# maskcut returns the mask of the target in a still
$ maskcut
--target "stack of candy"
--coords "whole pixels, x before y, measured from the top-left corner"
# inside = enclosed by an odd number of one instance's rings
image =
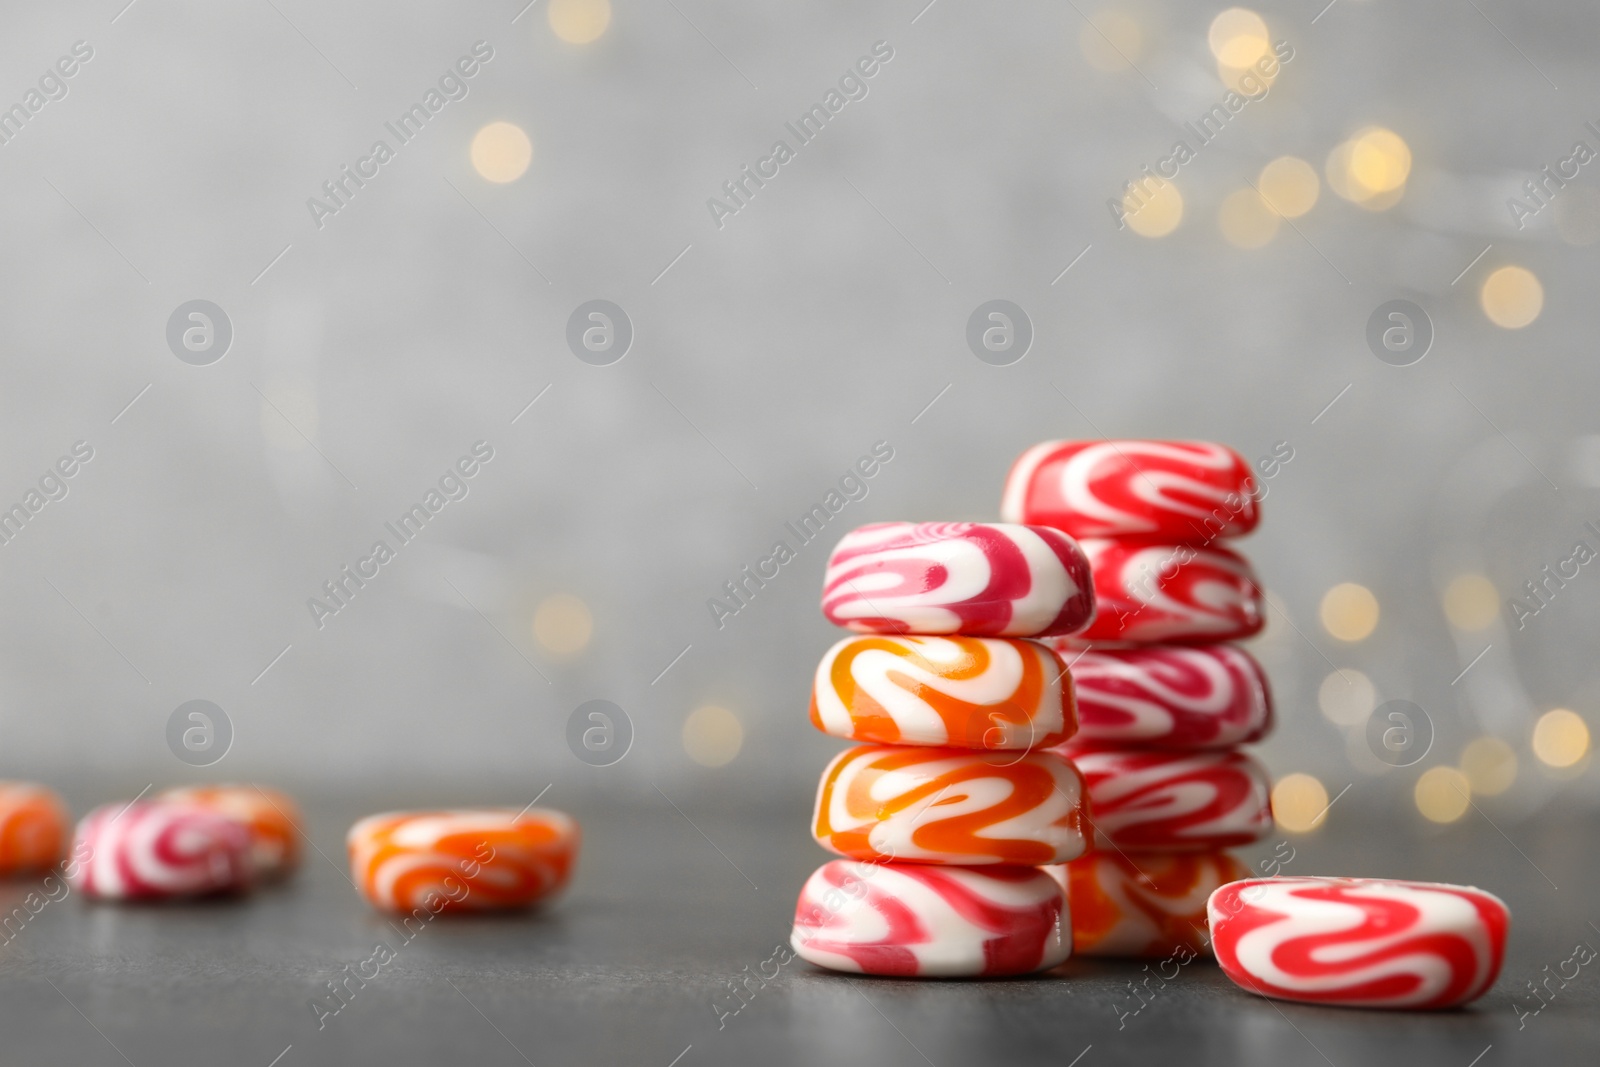
[[[824,864],[801,891],[791,943],[799,956],[819,966],[847,972],[902,976],[966,976],[1020,974],[1052,967],[1071,954],[1071,928],[1061,887],[1038,867],[1077,858],[1087,846],[1083,780],[1066,757],[1046,749],[1069,738],[1077,727],[1071,679],[1057,654],[1032,637],[1063,636],[1087,626],[1095,611],[1088,562],[1073,539],[1057,530],[1027,525],[882,523],[856,529],[837,545],[828,563],[821,607],[829,620],[858,633],[828,650],[816,673],[810,712],[813,724],[829,735],[863,743],[837,756],[822,776],[813,821],[813,836],[825,848],[847,858]]]
[[[1223,849],[1252,843],[1271,831],[1270,783],[1261,765],[1235,747],[1261,738],[1272,724],[1271,696],[1261,667],[1248,653],[1224,642],[1253,636],[1264,624],[1261,593],[1248,562],[1216,542],[1250,533],[1259,520],[1259,485],[1246,461],[1226,447],[1208,442],[1108,441],[1047,441],[1022,454],[1007,477],[1002,506],[1003,519],[1060,529],[1078,538],[1090,562],[1097,610],[1093,625],[1054,646],[1070,664],[1077,692],[1080,729],[1059,751],[1070,757],[1085,777],[1095,838],[1092,852],[1053,871],[1067,889],[1077,950],[1086,955],[1149,957],[1201,952],[1207,948],[1206,901],[1215,889],[1250,873]]]

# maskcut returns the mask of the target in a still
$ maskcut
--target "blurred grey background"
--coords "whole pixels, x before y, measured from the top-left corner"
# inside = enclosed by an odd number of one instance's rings
[[[1411,833],[1432,827],[1418,806],[1481,832],[1599,797],[1581,729],[1599,702],[1600,577],[1581,566],[1521,628],[1506,600],[1600,535],[1600,449],[1593,285],[1600,193],[1588,165],[1518,224],[1507,202],[1582,142],[1599,150],[1598,12],[1585,3],[1406,5],[1382,0],[1259,4],[1253,9],[1294,57],[1180,169],[1181,220],[1161,237],[1118,228],[1110,203],[1228,93],[1221,56],[1255,56],[1249,19],[1212,25],[1224,6],[1177,3],[731,3],[714,0],[474,0],[449,4],[74,0],[5,6],[0,107],[16,103],[0,152],[1,286],[8,346],[0,408],[0,503],[29,511],[0,549],[0,774],[132,794],[143,784],[237,778],[389,798],[606,794],[803,798],[837,744],[806,722],[810,673],[835,634],[816,608],[820,574],[833,539],[867,520],[993,518],[1008,463],[1037,439],[1104,435],[1220,439],[1252,459],[1292,447],[1244,550],[1273,594],[1272,625],[1252,646],[1274,678],[1281,726],[1260,752],[1277,778],[1303,773],[1298,810],[1320,796]],[[707,605],[880,440],[895,456],[813,543],[719,628]],[[598,698],[624,709],[634,738],[620,763],[586,767],[567,743],[573,709]],[[191,699],[223,708],[234,736],[221,762],[195,769],[168,749],[168,719]],[[1034,334],[1023,359],[996,367],[968,348],[968,316],[994,298],[1020,306]],[[1411,300],[1432,325],[1425,359],[1396,367],[1368,349],[1368,318],[1389,300]],[[1433,738],[1409,767],[1386,766],[1367,738],[1373,707],[1397,698],[1424,709]],[[634,336],[620,361],[580,360],[568,342],[569,318],[592,299],[620,306]],[[233,334],[221,359],[186,363],[168,343],[168,319],[193,299],[220,307]],[[494,455],[407,545],[386,532],[480,441]],[[1315,205],[1283,221],[1261,206],[1262,169],[1286,155],[1316,174]],[[807,144],[788,129],[876,47],[893,52]],[[382,538],[397,552],[320,627],[307,603]],[[740,206],[723,191],[783,139],[795,153]],[[393,152],[359,187],[346,177],[383,140]],[[45,476],[80,441],[94,454],[61,482]],[[403,142],[388,126],[420,102],[428,119]],[[1159,231],[1176,216],[1170,190],[1144,216]]]

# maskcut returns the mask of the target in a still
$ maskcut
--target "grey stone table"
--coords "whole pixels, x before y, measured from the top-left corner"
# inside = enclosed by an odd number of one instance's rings
[[[851,979],[789,962],[733,1015],[729,983],[760,971],[786,937],[796,890],[823,855],[805,835],[805,797],[700,804],[609,799],[574,791],[559,805],[581,816],[587,834],[579,874],[563,900],[531,915],[439,919],[408,940],[358,901],[343,871],[341,841],[349,821],[398,797],[306,801],[312,850],[294,882],[239,901],[179,906],[105,906],[68,896],[9,926],[0,947],[0,1063],[146,1066],[472,1063],[496,1065],[844,1063],[949,1067],[982,1064],[1197,1064],[1474,1065],[1591,1062],[1600,1037],[1595,965],[1554,990],[1539,1013],[1526,984],[1565,970],[1578,942],[1600,947],[1594,824],[1551,818],[1513,829],[1514,841],[1481,824],[1426,838],[1359,831],[1360,818],[1291,841],[1295,854],[1285,873],[1379,874],[1471,882],[1499,892],[1514,910],[1512,949],[1498,986],[1468,1011],[1402,1014],[1296,1006],[1245,995],[1206,962],[1187,965],[1140,1012],[1127,984],[1146,977],[1140,963],[1073,960],[1048,976],[988,982]],[[395,958],[322,1023],[311,1003],[383,941]],[[0,884],[0,905],[9,913],[38,882]]]

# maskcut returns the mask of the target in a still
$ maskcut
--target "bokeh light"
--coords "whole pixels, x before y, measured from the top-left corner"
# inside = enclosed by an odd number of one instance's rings
[[[481,128],[471,141],[470,156],[473,167],[482,178],[495,183],[508,183],[522,176],[528,168],[532,155],[532,144],[527,134],[517,125],[504,121],[495,121]]]
[[[1079,46],[1086,60],[1098,70],[1112,72],[1128,69],[1131,63],[1136,63],[1142,54],[1144,43],[1144,35],[1140,24],[1127,14],[1113,9],[1108,9],[1095,14],[1082,24],[1079,31]]]
[[[1325,630],[1336,639],[1347,642],[1359,642],[1371,634],[1379,621],[1379,605],[1374,595],[1364,586],[1353,583],[1341,583],[1328,590],[1320,604],[1320,617]]]
[[[581,653],[587,646],[592,636],[593,626],[591,614],[585,602],[574,594],[558,593],[546,598],[537,605],[533,621],[533,632],[536,641],[548,654],[557,659],[569,659]]]
[[[1518,769],[1516,753],[1509,744],[1497,738],[1485,736],[1475,739],[1465,747],[1461,760],[1461,769],[1469,781],[1472,792],[1486,796],[1496,796],[1506,791],[1514,783]]]
[[[1315,169],[1308,161],[1292,156],[1283,156],[1269,162],[1260,173],[1257,184],[1262,197],[1273,211],[1286,218],[1297,218],[1307,213],[1315,204],[1320,194],[1320,183]]]
[[[1291,833],[1305,833],[1315,828],[1325,820],[1329,799],[1326,789],[1318,779],[1308,774],[1296,772],[1285,776],[1274,785],[1271,794],[1272,815],[1278,826]]]
[[[1476,631],[1487,628],[1497,617],[1500,606],[1499,595],[1493,583],[1481,574],[1467,573],[1455,576],[1446,587],[1442,599],[1444,613],[1451,625],[1461,630]]]
[[[1543,289],[1538,279],[1531,271],[1519,266],[1505,266],[1494,271],[1485,279],[1480,292],[1480,300],[1485,314],[1495,325],[1509,329],[1517,329],[1528,325],[1538,318],[1543,306]]]
[[[1375,126],[1365,128],[1337,146],[1329,155],[1325,169],[1329,186],[1337,195],[1370,210],[1384,210],[1399,202],[1403,195],[1412,164],[1411,152],[1404,139],[1390,129]]]
[[[1467,811],[1470,803],[1470,782],[1465,774],[1453,767],[1437,766],[1424,772],[1418,779],[1414,788],[1414,799],[1419,812],[1430,821],[1443,824],[1456,821]]]
[[[1357,726],[1365,723],[1377,704],[1377,692],[1371,680],[1362,672],[1347,667],[1330,673],[1323,679],[1318,691],[1318,706],[1324,717],[1331,722],[1341,726]]]
[[[725,766],[736,758],[742,746],[743,730],[739,719],[732,711],[719,706],[707,705],[696,709],[686,718],[682,730],[682,743],[685,752],[695,763],[712,768]]]
[[[1546,765],[1556,768],[1571,767],[1586,755],[1590,742],[1589,731],[1584,719],[1569,709],[1558,708],[1547,712],[1537,720],[1532,736],[1532,748],[1535,756]]]
[[[1140,183],[1126,194],[1123,201],[1126,226],[1141,236],[1156,238],[1169,234],[1178,226],[1183,214],[1183,199],[1176,186],[1170,182],[1157,180],[1154,185],[1148,180]]]
[[[547,17],[551,29],[559,39],[572,44],[587,44],[597,39],[605,32],[611,20],[611,9],[609,0],[548,0]]]
[[[1214,18],[1208,32],[1209,47],[1219,64],[1236,69],[1247,68],[1271,50],[1267,25],[1260,15],[1248,9],[1235,7],[1223,11]]]
[[[1234,246],[1248,249],[1259,248],[1270,242],[1276,234],[1280,224],[1280,216],[1271,210],[1255,190],[1247,188],[1236,191],[1225,198],[1219,209],[1218,224],[1225,239]]]

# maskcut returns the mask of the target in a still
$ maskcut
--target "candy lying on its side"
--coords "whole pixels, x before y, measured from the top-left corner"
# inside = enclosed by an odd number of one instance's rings
[[[1097,608],[1093,623],[1073,638],[1080,647],[1089,643],[1116,642],[1128,644],[1225,641],[1252,636],[1265,625],[1261,593],[1251,566],[1239,555],[1219,547],[1084,538],[1080,545],[1090,564]]]
[[[815,838],[824,848],[854,859],[971,866],[997,864],[1034,865],[1063,862],[1081,854],[1086,847],[1081,778],[1069,762],[1053,751],[984,754],[958,749],[864,744],[844,751],[823,771],[812,825]]]
[[[832,736],[861,741],[996,750],[1022,750],[1058,744],[1074,733],[1072,680],[1058,656],[1036,641],[992,638],[871,635],[842,640],[825,654],[815,675],[810,713],[814,726]]]
[[[1033,868],[974,869],[834,860],[822,866],[808,879],[799,897],[791,942],[797,954],[808,962],[837,971],[904,977],[967,977],[1023,974],[1052,967],[1068,958],[1072,946],[1062,891],[1051,877]]]
[[[243,823],[192,803],[156,799],[105,805],[90,812],[78,823],[68,873],[69,883],[91,897],[106,899],[154,899],[188,897],[242,890],[251,885],[250,834]]]
[[[1042,527],[961,522],[957,523],[879,523],[861,527],[844,536],[831,553],[825,574],[821,609],[831,622],[858,632],[877,633],[1019,637],[1065,634],[1081,629],[1093,616],[1094,600],[1087,562],[1074,540],[1062,532]]]
[[[1261,666],[1246,652],[1231,645],[1170,646],[1073,652],[1062,644],[1062,654],[1069,663],[1077,707],[1078,731],[1072,738],[1074,745],[1179,749],[1222,748],[1259,740],[1272,725],[1271,693]]]
[[[1244,865],[1227,853],[1140,853],[1092,852],[1068,863],[1043,868],[1064,886],[1069,903],[1075,951],[1082,956],[1167,957],[1184,948],[1200,955],[1208,951],[1206,902],[1216,888],[1250,874]]]
[[[1220,888],[1209,898],[1208,913],[1215,957],[1225,974],[1245,990],[1270,997],[1340,1005],[1395,1008],[1446,1008],[1471,1001],[1488,990],[1502,967],[1510,912],[1499,898],[1476,888],[1421,882],[1319,877],[1283,877],[1238,881]]]
[[[1151,850],[1211,850],[1248,844],[1267,834],[1272,826],[1269,779],[1261,765],[1239,751],[1170,752],[1151,750],[1081,750],[1068,745],[1056,750],[1069,756],[1086,781],[1089,811],[1093,819],[1096,849]]]
[[[1256,483],[1249,465],[1231,449],[1211,442],[1137,440],[1051,441],[1034,446],[1017,459],[1006,481],[1000,513],[1006,521],[1057,527],[1077,537],[1142,537],[1198,543],[1249,533],[1259,521]]]
[[[250,832],[252,843],[252,861],[257,875],[262,878],[283,877],[297,866],[299,855],[300,814],[294,802],[281,792],[248,785],[208,785],[171,789],[157,795],[161,799],[188,802],[242,822]]]
[[[372,906],[402,912],[493,909],[527,906],[560,892],[570,877],[580,838],[577,822],[557,810],[532,808],[520,812],[508,808],[385,813],[364,818],[352,826],[346,837],[354,882]]]
[[[66,808],[54,792],[43,786],[23,781],[0,781],[0,876],[42,870],[52,867],[63,857],[70,821]]]

